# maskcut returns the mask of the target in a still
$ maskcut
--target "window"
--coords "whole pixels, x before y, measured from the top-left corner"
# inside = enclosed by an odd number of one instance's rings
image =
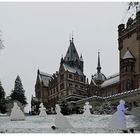
[[[79,87],[77,86],[79,85],[75,85],[75,88]]]
[[[69,87],[72,87],[72,85],[73,84],[69,83]]]
[[[126,63],[124,67],[123,65],[123,72],[133,72],[134,70],[134,68],[133,63]]]
[[[64,89],[64,83],[63,83],[61,84],[60,85],[60,90]]]
[[[80,77],[81,82],[85,81],[84,80],[83,76]]]
[[[69,74],[69,78],[72,79],[72,74]]]
[[[64,79],[64,74],[60,75],[60,81],[63,81]]]
[[[74,80],[78,80],[78,75],[75,75]]]
[[[126,71],[124,72],[131,72],[131,65],[129,64],[127,65],[126,66]]]
[[[127,80],[126,83],[126,90],[131,90],[132,88],[132,84],[131,80]]]

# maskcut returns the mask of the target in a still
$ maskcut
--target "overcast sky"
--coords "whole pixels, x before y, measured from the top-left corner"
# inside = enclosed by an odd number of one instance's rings
[[[5,49],[1,50],[0,55],[0,79],[5,90],[7,95],[9,95],[14,87],[14,82],[18,74],[21,78],[25,92],[29,103],[32,94],[35,95],[34,88],[37,74],[37,70],[39,67],[40,71],[46,72],[51,74],[59,70],[61,55],[65,56],[67,50],[69,45],[69,36],[73,30],[74,38],[74,42],[78,53],[83,55],[84,65],[84,73],[91,81],[91,75],[96,73],[97,61],[97,54],[99,49],[101,56],[101,62],[102,72],[107,76],[111,75],[114,73],[119,72],[119,62],[117,27],[122,21],[125,14],[126,3],[119,2],[115,3],[94,3],[96,2],[88,3],[44,3],[0,3],[0,28],[2,36],[3,44],[5,45]]]

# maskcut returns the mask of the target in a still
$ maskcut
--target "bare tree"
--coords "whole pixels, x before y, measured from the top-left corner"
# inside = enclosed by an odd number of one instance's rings
[[[128,5],[127,11],[128,9],[128,11],[133,8],[136,8],[136,10],[139,5],[140,7],[140,2],[129,2]]]

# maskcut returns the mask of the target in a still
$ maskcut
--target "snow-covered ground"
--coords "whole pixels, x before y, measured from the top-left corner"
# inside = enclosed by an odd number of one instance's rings
[[[55,119],[55,115],[49,115],[45,118],[42,118],[38,116],[27,116],[25,121],[10,121],[10,117],[8,116],[0,116],[0,133],[120,133],[120,131],[109,130],[108,125],[109,122],[111,118],[111,115],[92,115],[88,117],[84,117],[83,115],[74,115],[66,116],[72,125],[73,127],[73,129],[59,129],[53,130],[52,131],[51,126],[55,125],[54,123]],[[136,126],[135,122],[133,120],[133,116],[129,115],[130,116],[126,116],[127,124],[127,129],[132,128]]]

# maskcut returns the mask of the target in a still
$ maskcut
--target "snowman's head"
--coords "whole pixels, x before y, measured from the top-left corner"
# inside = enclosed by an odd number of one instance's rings
[[[14,106],[17,106],[17,104],[18,103],[14,102]]]
[[[84,103],[87,105],[89,105],[89,102]]]
[[[41,108],[43,105],[43,103],[41,103],[40,106]]]
[[[56,111],[57,113],[61,111],[61,109],[59,105],[57,103],[56,106]]]
[[[125,101],[124,100],[120,100],[120,104],[124,105],[125,103]]]

